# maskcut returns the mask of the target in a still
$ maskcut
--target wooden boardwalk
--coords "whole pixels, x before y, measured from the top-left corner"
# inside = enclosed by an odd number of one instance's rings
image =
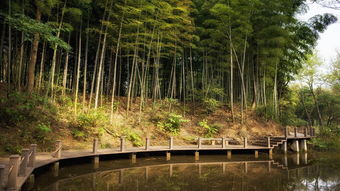
[[[208,152],[219,151],[225,151],[228,157],[231,157],[232,151],[246,152],[254,152],[257,159],[258,155],[258,151],[264,151],[269,153],[269,159],[272,159],[272,150],[276,147],[284,144],[287,150],[287,142],[290,140],[296,141],[300,140],[304,141],[313,137],[314,135],[314,130],[310,129],[308,134],[306,129],[304,129],[304,133],[299,133],[295,127],[294,133],[290,133],[286,128],[285,136],[271,137],[267,137],[255,140],[248,141],[248,138],[244,138],[241,144],[231,139],[225,138],[198,138],[197,145],[190,145],[174,146],[173,141],[173,137],[169,138],[169,145],[165,146],[150,146],[150,139],[146,138],[145,147],[138,147],[126,148],[125,137],[120,138],[120,148],[104,149],[98,149],[99,144],[98,139],[94,139],[92,150],[62,150],[62,143],[57,140],[55,152],[49,153],[36,153],[36,149],[37,145],[32,144],[30,149],[24,149],[21,156],[17,155],[13,155],[8,159],[4,159],[0,160],[0,190],[20,190],[22,186],[28,179],[35,169],[48,165],[55,164],[58,169],[59,165],[59,161],[80,158],[89,157],[93,158],[95,163],[99,163],[99,157],[107,155],[117,156],[120,155],[129,155],[132,159],[136,159],[136,154],[141,153],[146,153],[163,152],[168,159],[170,159],[171,153],[182,152],[195,154],[195,159],[198,160],[200,151]]]

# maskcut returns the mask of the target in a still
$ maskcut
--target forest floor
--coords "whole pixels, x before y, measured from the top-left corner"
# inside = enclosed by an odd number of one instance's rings
[[[238,106],[235,106],[234,117],[233,123],[230,107],[222,105],[212,110],[207,111],[206,107],[202,104],[196,103],[171,103],[166,100],[161,100],[154,102],[148,99],[141,113],[138,98],[136,98],[131,106],[131,110],[126,111],[126,97],[118,97],[115,107],[111,122],[111,105],[108,99],[103,98],[98,109],[89,109],[87,103],[83,104],[77,104],[77,114],[75,114],[75,109],[73,101],[70,97],[66,96],[54,100],[35,94],[30,95],[15,93],[8,96],[1,94],[0,101],[0,157],[12,153],[20,153],[21,149],[32,143],[37,143],[41,151],[53,150],[53,143],[57,140],[62,140],[64,149],[78,149],[91,148],[93,138],[98,136],[102,148],[118,147],[119,143],[119,137],[123,135],[127,137],[127,145],[142,146],[146,137],[151,137],[151,145],[166,145],[169,136],[174,136],[174,145],[181,145],[195,142],[196,137],[229,137],[241,142],[243,137],[247,136],[250,140],[259,136],[278,135],[282,134],[282,129],[280,125],[272,121],[268,121],[256,116],[255,111],[247,110],[244,115],[244,124],[241,123],[241,113]],[[82,103],[81,97],[79,102]]]

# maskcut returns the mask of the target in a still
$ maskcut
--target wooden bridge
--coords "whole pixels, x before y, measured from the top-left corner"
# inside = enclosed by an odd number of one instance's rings
[[[272,159],[272,152],[274,148],[281,146],[284,152],[286,153],[290,144],[292,150],[299,152],[301,150],[307,151],[307,143],[305,141],[315,136],[315,132],[314,128],[306,128],[302,129],[294,128],[294,132],[290,132],[288,128],[285,128],[284,136],[278,136],[259,138],[253,140],[249,140],[245,137],[241,143],[235,140],[228,138],[197,138],[197,145],[187,145],[175,146],[173,137],[169,137],[169,144],[166,146],[151,146],[150,138],[146,138],[145,143],[145,147],[137,147],[127,148],[125,136],[120,138],[120,144],[119,148],[105,149],[98,149],[99,143],[98,138],[94,139],[92,150],[74,150],[62,151],[62,141],[56,141],[55,150],[51,153],[37,153],[37,144],[32,144],[29,149],[23,149],[21,155],[11,155],[8,160],[2,161],[3,164],[0,164],[0,190],[20,190],[22,186],[32,174],[34,170],[47,165],[53,165],[53,169],[58,169],[60,160],[61,161],[70,159],[92,157],[95,165],[99,165],[99,158],[102,156],[114,156],[129,155],[132,161],[135,162],[138,154],[147,153],[165,153],[166,160],[171,160],[171,153],[185,152],[194,154],[195,160],[199,160],[199,152],[226,152],[228,159],[231,159],[232,151],[247,152],[253,152],[256,158],[258,158],[259,151],[268,152],[269,159]]]

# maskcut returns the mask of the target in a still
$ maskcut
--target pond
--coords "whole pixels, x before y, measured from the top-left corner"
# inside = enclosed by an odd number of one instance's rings
[[[265,191],[298,190],[340,190],[340,155],[333,153],[299,153],[301,154],[279,155],[275,154],[273,160],[269,160],[267,155],[263,154],[256,159],[251,155],[233,155],[232,159],[227,159],[226,155],[201,155],[198,161],[195,161],[194,156],[184,155],[172,156],[171,161],[166,161],[164,156],[138,158],[135,162],[129,159],[121,159],[100,161],[99,166],[88,163],[80,163],[69,165],[61,165],[59,170],[47,170],[36,175],[34,184],[26,184],[23,190],[42,191],[73,191],[80,190],[85,191],[89,190],[108,191],[158,191],[162,190],[171,191],[187,190],[190,191],[230,190],[237,191]]]

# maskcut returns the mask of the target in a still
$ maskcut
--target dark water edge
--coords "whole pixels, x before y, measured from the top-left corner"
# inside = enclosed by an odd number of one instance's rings
[[[171,161],[166,161],[164,156],[140,158],[134,163],[129,159],[110,160],[100,161],[99,166],[94,165],[87,161],[79,161],[75,164],[61,163],[59,171],[53,170],[47,170],[39,172],[36,176],[34,185],[26,184],[23,190],[38,191],[75,191],[79,190],[84,191],[90,190],[107,191],[157,191],[161,190],[170,191],[188,190],[207,191],[214,190],[251,191],[320,190],[340,191],[340,153],[330,152],[310,152],[306,153],[283,155],[275,154],[273,160],[269,160],[266,154],[260,155],[258,159],[254,159],[254,155],[233,155],[231,160],[224,155],[201,155],[199,161],[195,161],[193,156],[172,156]]]

